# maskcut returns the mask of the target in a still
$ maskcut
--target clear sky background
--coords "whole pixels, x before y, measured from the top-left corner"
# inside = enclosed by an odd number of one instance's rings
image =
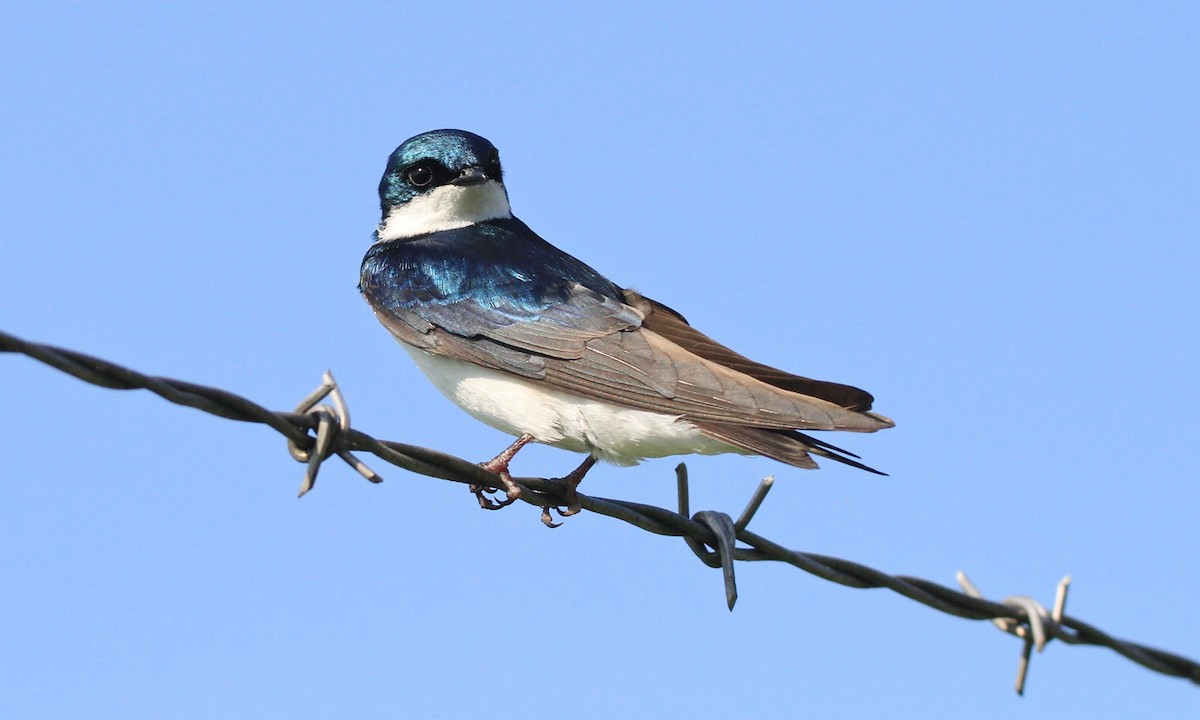
[[[361,430],[482,461],[510,441],[457,410],[426,383],[356,293],[358,266],[378,217],[376,186],[388,153],[410,135],[440,127],[472,129],[502,149],[514,211],[545,237],[613,278],[674,306],[704,331],[765,363],[870,389],[895,430],[832,438],[891,474],[884,479],[830,463],[814,473],[751,457],[691,458],[692,507],[738,513],[760,477],[774,472],[778,484],[751,528],[783,544],[951,584],[961,568],[991,597],[1028,593],[1049,604],[1062,574],[1075,578],[1067,611],[1118,636],[1200,656],[1200,485],[1195,467],[1200,278],[1200,16],[1194,4],[1005,4],[1003,8],[781,3],[746,6],[544,3],[208,4],[52,3],[8,4],[0,13],[0,330],[96,354],[144,371],[232,389],[274,409],[290,409],[332,367]],[[0,694],[8,717],[848,717],[1194,717],[1200,688],[1143,669],[1107,650],[1052,644],[1034,660],[1025,699],[1011,689],[1021,642],[985,624],[948,617],[889,592],[844,589],[780,564],[739,565],[740,603],[726,611],[719,573],[700,564],[682,543],[586,512],[550,532],[530,505],[483,513],[465,488],[374,463],[387,482],[371,486],[338,462],[327,465],[311,495],[295,499],[302,473],[274,432],[171,405],[149,394],[98,389],[18,356],[0,357],[5,416],[0,457]],[[673,458],[628,469],[601,466],[586,479],[585,493],[674,506]],[[561,476],[579,457],[536,447],[517,458],[518,474]]]

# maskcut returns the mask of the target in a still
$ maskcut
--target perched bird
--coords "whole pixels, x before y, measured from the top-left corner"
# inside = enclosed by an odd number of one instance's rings
[[[598,458],[622,466],[668,455],[734,453],[763,455],[800,468],[816,468],[812,454],[878,473],[855,460],[856,456],[799,430],[873,431],[894,426],[890,419],[869,411],[874,397],[859,388],[800,377],[750,360],[692,328],[680,313],[621,286],[544,240],[511,213],[498,152],[486,138],[460,130],[436,130],[409,138],[392,153],[379,186],[382,217],[361,268],[360,289],[378,317],[440,391],[475,418],[518,439],[484,467],[500,475],[507,497],[498,505],[483,496],[492,488],[473,488],[482,506],[494,508],[513,501],[519,491],[508,476],[508,462],[530,440],[588,455],[566,479],[570,493]]]

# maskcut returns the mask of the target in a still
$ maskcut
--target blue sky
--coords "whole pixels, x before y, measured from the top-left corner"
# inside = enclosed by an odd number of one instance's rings
[[[509,441],[458,411],[425,382],[356,293],[357,271],[379,213],[375,188],[389,152],[407,137],[439,126],[472,129],[502,149],[514,211],[544,236],[616,280],[676,307],[704,331],[765,363],[870,389],[896,429],[837,440],[891,477],[832,466],[810,473],[752,457],[691,458],[692,508],[738,512],[760,477],[774,473],[778,483],[751,529],[783,544],[951,584],[961,568],[991,597],[1028,593],[1048,604],[1063,573],[1075,578],[1067,611],[1118,636],[1200,656],[1195,410],[1198,316],[1200,12],[1187,4],[932,5],[771,3],[749,7],[430,3],[167,6],[54,2],[0,9],[0,330],[102,356],[144,371],[222,387],[288,410],[332,367],[361,430],[482,461]],[[1033,664],[1026,698],[1011,693],[1019,642],[984,624],[947,617],[885,591],[853,591],[774,564],[740,565],[737,610],[725,610],[720,578],[675,541],[586,513],[549,532],[528,505],[485,514],[465,489],[374,463],[387,481],[378,487],[331,463],[310,495],[294,499],[302,472],[274,433],[170,405],[152,395],[97,389],[16,356],[0,358],[8,415],[0,482],[0,693],[13,717],[514,717],[553,712],[579,718],[708,716],[811,717],[1120,717],[1194,714],[1198,688],[1142,669],[1105,650],[1052,644]],[[600,467],[586,479],[585,493],[673,506],[673,458],[628,469]],[[558,450],[532,447],[514,465],[521,475],[563,475],[579,458]]]

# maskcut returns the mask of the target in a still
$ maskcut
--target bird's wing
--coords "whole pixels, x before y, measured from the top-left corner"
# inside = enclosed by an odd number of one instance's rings
[[[842,407],[834,402],[773,385],[736,368],[712,360],[643,325],[643,310],[576,283],[543,307],[506,301],[511,295],[491,284],[488,296],[464,295],[447,302],[409,273],[401,289],[377,286],[369,272],[364,274],[363,291],[381,321],[398,339],[425,350],[544,382],[578,396],[697,421],[773,429],[837,429],[869,432],[892,425],[887,418]]]
[[[586,342],[586,351],[579,359],[567,361],[546,359],[546,380],[576,394],[670,415],[677,415],[689,420],[771,429],[804,429],[872,431],[888,427],[893,423],[881,416],[845,408],[827,400],[783,389],[696,354],[652,330],[642,327],[598,337]],[[658,382],[646,382],[647,375]]]
[[[563,301],[531,313],[515,307],[501,307],[467,298],[448,303],[433,302],[403,305],[382,302],[380,295],[364,284],[364,293],[381,322],[400,340],[431,353],[451,357],[530,378],[553,382],[547,368],[577,361],[596,354],[589,366],[628,377],[627,382],[652,395],[671,396],[677,378],[673,366],[657,357],[635,338],[625,342],[623,337],[640,326],[641,315],[634,309],[580,285],[573,286]],[[611,338],[605,345],[619,345],[615,358],[596,353],[588,347],[592,341]]]
[[[718,364],[748,375],[776,387],[803,395],[824,399],[849,410],[870,411],[874,399],[871,394],[856,387],[838,383],[816,380],[792,374],[750,359],[719,343],[692,327],[681,314],[658,302],[630,290],[624,290],[626,302],[644,315],[642,327],[658,334],[694,354]]]

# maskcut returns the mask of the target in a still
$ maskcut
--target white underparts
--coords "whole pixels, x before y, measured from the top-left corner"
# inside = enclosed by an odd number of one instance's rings
[[[470,226],[481,221],[511,217],[512,213],[504,185],[494,180],[488,180],[482,183],[471,185],[443,185],[398,206],[391,207],[378,229],[378,240],[384,241]]]
[[[714,454],[743,451],[705,436],[692,425],[673,416],[632,409],[573,396],[543,384],[455,359],[435,355],[401,343],[422,371],[441,392],[470,415],[496,429],[515,436],[528,432],[539,442],[571,451],[587,453],[618,465],[635,465],[642,459],[680,454]]]

